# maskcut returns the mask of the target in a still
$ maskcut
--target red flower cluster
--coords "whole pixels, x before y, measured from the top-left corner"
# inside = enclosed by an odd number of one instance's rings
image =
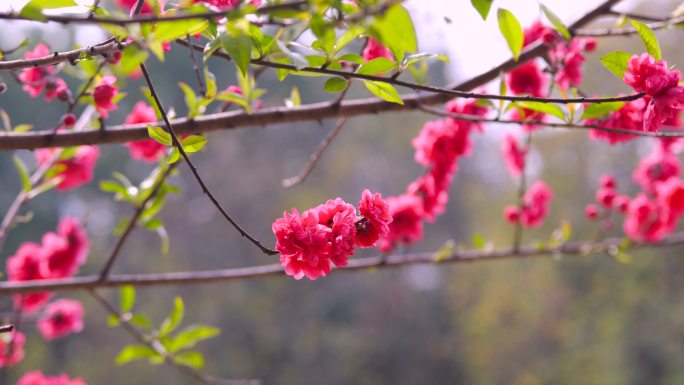
[[[294,207],[291,213],[285,212],[283,217],[276,219],[272,225],[272,229],[276,237],[276,249],[280,254],[280,262],[285,268],[285,272],[298,280],[304,277],[314,280],[331,272],[330,262],[339,267],[347,266],[348,258],[354,254],[354,247],[372,247],[379,239],[387,234],[389,230],[388,226],[392,220],[388,205],[377,192],[375,195],[364,189],[358,206],[361,215],[357,217],[355,207],[345,202],[340,198],[336,198],[300,214]]]
[[[29,242],[22,243],[14,255],[9,257],[7,261],[7,272],[9,281],[24,281],[45,279],[64,278],[74,275],[85,261],[88,253],[89,243],[85,231],[75,218],[64,218],[59,222],[57,233],[49,232],[44,234],[41,245]],[[22,307],[25,312],[30,312],[38,310],[49,300],[50,294],[45,292],[39,292],[15,296],[15,305]]]
[[[13,332],[0,334],[0,367],[12,366],[21,361],[24,357],[24,353],[25,337],[23,333],[14,330]]]
[[[103,119],[107,119],[109,116],[108,112],[117,109],[117,105],[113,102],[113,98],[117,95],[118,89],[115,85],[117,79],[113,76],[104,76],[97,84],[94,88],[92,94],[96,109]]]
[[[80,378],[70,379],[64,374],[56,376],[45,376],[42,372],[38,371],[32,371],[28,372],[21,377],[17,383],[17,385],[86,385],[84,381]]]
[[[46,308],[44,313],[38,321],[38,329],[42,336],[47,340],[51,340],[82,331],[83,327],[83,307],[79,301],[67,299],[62,299],[49,304]]]
[[[136,160],[141,160],[147,162],[156,162],[165,151],[167,147],[153,139],[145,139],[143,140],[129,142],[125,144],[128,148],[132,158]],[[157,121],[156,113],[154,108],[139,100],[135,105],[133,111],[125,118],[125,124],[152,123]]]
[[[571,86],[577,86],[581,84],[583,77],[582,68],[585,58],[582,52],[593,52],[596,48],[596,41],[592,38],[574,38],[569,41],[563,41],[552,48],[549,52],[554,64],[557,68],[555,79],[557,83],[562,89],[566,90]]]
[[[613,210],[617,210],[617,212],[622,214],[626,213],[631,199],[625,195],[618,195],[616,189],[616,182],[614,177],[607,175],[601,178],[600,188],[596,191],[595,198],[596,203],[587,205],[585,208],[585,214],[588,219],[593,220],[597,219],[601,216],[606,218],[603,223],[605,229],[612,228],[612,222],[607,218],[612,211]]]
[[[540,226],[543,222],[549,210],[548,206],[553,197],[553,192],[544,181],[538,180],[529,187],[523,197],[522,207],[512,206],[506,206],[504,213],[506,219],[511,223],[521,223],[524,227],[532,228]]]
[[[68,158],[59,160],[54,167],[56,171],[55,177],[62,179],[57,186],[57,190],[62,191],[75,188],[91,181],[93,178],[94,169],[100,153],[98,146],[85,145],[78,147],[74,153]],[[58,149],[50,149],[46,148],[36,150],[35,154],[38,164],[42,165],[50,161]]]
[[[623,129],[637,131],[641,130],[643,125],[643,117],[647,102],[643,99],[638,99],[633,101],[627,102],[618,110],[612,112],[606,117],[602,119],[591,119],[584,121],[588,125],[599,125],[597,126],[613,129]],[[637,137],[629,134],[615,132],[611,132],[599,130],[591,130],[589,135],[592,139],[609,142],[612,145],[622,142],[627,142]]]
[[[623,81],[636,91],[644,93],[650,97],[644,113],[643,130],[652,132],[657,131],[669,120],[677,119],[678,111],[684,108],[684,86],[679,85],[680,75],[679,70],[669,70],[664,60],[657,61],[650,55],[645,53],[639,56],[635,55],[629,60],[628,67],[624,74]]]
[[[64,101],[68,101],[71,97],[71,94],[66,83],[63,79],[54,76],[54,66],[36,66],[38,67],[23,68],[18,77],[23,84],[23,88],[30,96],[34,98],[38,97],[43,90],[45,90],[45,99],[48,103],[54,98]],[[24,59],[34,59],[50,55],[48,47],[42,43],[35,46],[34,49],[25,53]]]

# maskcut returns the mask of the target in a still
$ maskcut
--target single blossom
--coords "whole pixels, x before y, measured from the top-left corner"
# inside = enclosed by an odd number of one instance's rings
[[[24,334],[15,330],[8,333],[4,333],[0,335],[0,367],[11,367],[24,359],[24,352],[25,338]]]
[[[548,206],[553,197],[553,193],[546,183],[540,180],[538,180],[529,187],[523,197],[522,204],[518,214],[520,223],[525,227],[532,228],[542,225],[545,218],[549,210]]]
[[[593,204],[590,204],[585,207],[585,215],[588,219],[593,220],[597,218],[599,213],[599,210],[597,205]]]
[[[591,38],[586,39],[580,38],[574,38],[569,42],[563,42],[557,45],[550,51],[550,55],[558,67],[555,78],[557,83],[562,89],[566,90],[571,86],[577,86],[581,84],[583,76],[582,70],[582,66],[585,60],[583,51],[590,52],[596,48],[596,41]]]
[[[62,179],[57,186],[57,191],[62,191],[75,188],[91,181],[93,178],[94,169],[100,152],[98,147],[89,145],[86,145],[78,147],[71,158],[59,160],[55,165],[57,172],[55,176]],[[34,152],[40,166],[51,160],[56,150],[54,149],[39,149]]]
[[[623,227],[625,234],[632,239],[639,242],[658,242],[673,230],[676,223],[676,216],[658,201],[651,200],[644,194],[640,194],[629,203],[629,205]]]
[[[332,231],[330,227],[320,224],[316,211],[309,210],[304,212],[300,215],[298,211],[293,208],[291,213],[285,212],[283,217],[276,219],[272,225],[272,230],[276,237],[276,249],[280,254],[280,262],[285,268],[285,272],[298,280],[304,277],[314,280],[321,276],[325,276],[331,271],[330,262],[330,256],[332,249],[331,239]]]
[[[7,260],[7,273],[9,281],[26,281],[43,279],[47,278],[41,271],[41,262],[44,258],[44,252],[40,245],[30,242],[26,242],[21,244],[14,255],[10,256]],[[30,313],[40,309],[44,305],[48,302],[51,295],[49,292],[34,292],[36,293],[19,294],[14,296],[15,306],[22,309],[25,312]]]
[[[535,61],[530,61],[523,64],[517,68],[507,73],[505,79],[508,89],[513,95],[530,95],[536,97],[540,97],[544,96],[546,92],[545,88],[547,83],[547,78]]]
[[[101,116],[106,120],[109,116],[109,111],[115,110],[119,107],[113,102],[114,97],[118,94],[118,89],[115,85],[117,79],[113,76],[104,76],[97,84],[94,88],[92,94],[96,109]]]
[[[409,185],[407,189],[407,194],[417,196],[422,200],[423,206],[423,213],[424,219],[431,222],[435,220],[436,216],[443,214],[446,208],[448,201],[448,189],[454,174],[454,168],[445,169],[436,164],[428,173],[420,177]]]
[[[657,185],[656,188],[656,195],[661,205],[668,208],[673,214],[678,216],[684,213],[684,182],[677,178],[671,178],[666,181]]]
[[[657,148],[654,152],[640,161],[632,175],[634,181],[646,192],[654,192],[659,184],[673,177],[679,176],[680,172],[680,163],[678,157],[671,153],[663,151]]]
[[[22,69],[18,76],[23,85],[22,87],[30,96],[34,98],[38,97],[47,84],[47,80],[54,73],[54,66],[39,66]],[[50,55],[50,49],[44,44],[40,43],[35,46],[34,49],[29,51],[24,54],[24,59],[34,59]]]
[[[507,134],[501,144],[501,151],[508,169],[511,176],[516,177],[521,174],[525,164],[525,158],[527,153],[527,149],[524,149],[519,146],[518,141],[513,135]]]
[[[373,247],[379,239],[386,236],[390,231],[389,226],[392,221],[392,216],[389,205],[382,197],[380,193],[373,194],[366,188],[362,193],[362,197],[358,204],[359,210],[362,217],[356,226],[356,244],[361,247]]]
[[[537,19],[533,24],[528,27],[524,29],[524,42],[523,46],[525,47],[539,40],[543,40],[545,43],[550,44],[554,42],[557,38],[557,34],[549,27],[544,25]]]
[[[390,51],[384,46],[372,38],[368,38],[368,41],[362,53],[362,56],[365,61],[369,61],[374,59],[383,57],[388,59],[394,61],[394,58]]]
[[[66,299],[62,299],[49,304],[38,321],[38,329],[42,336],[47,340],[51,340],[82,331],[83,327],[83,317],[84,311],[80,302],[75,300]]]
[[[379,249],[385,252],[392,250],[398,243],[410,244],[420,240],[423,236],[423,213],[422,202],[420,198],[414,195],[408,194],[404,194],[397,197],[390,197],[386,199],[392,215],[392,221],[389,225],[389,232],[386,237],[381,238],[379,244]]]
[[[354,247],[356,232],[356,215],[355,208],[351,205],[345,202],[340,197],[334,200],[329,200],[324,204],[318,206],[311,210],[317,214],[319,226],[320,225],[330,228],[329,237],[327,241],[331,246],[330,253],[330,259],[336,266],[340,267],[347,266],[349,257],[354,254]]]
[[[147,162],[156,162],[163,155],[167,147],[153,139],[145,139],[143,140],[129,142],[125,144],[128,148],[132,158],[136,160],[141,160]],[[157,121],[155,109],[142,101],[138,101],[129,115],[125,118],[125,124],[129,125],[143,123],[152,123]]]
[[[43,256],[40,267],[42,276],[49,278],[63,278],[73,276],[86,259],[89,247],[89,242],[85,231],[81,226],[78,220],[74,218],[63,218],[59,224],[57,233],[49,232],[44,235],[42,240]]]

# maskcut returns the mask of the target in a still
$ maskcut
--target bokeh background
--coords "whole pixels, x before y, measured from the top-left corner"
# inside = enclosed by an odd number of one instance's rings
[[[206,373],[228,378],[262,378],[266,384],[387,384],[456,383],[524,385],[547,384],[681,384],[684,380],[684,264],[680,247],[630,251],[630,260],[622,263],[607,255],[431,266],[348,273],[334,271],[329,277],[314,282],[283,277],[198,286],[139,289],[137,309],[159,323],[171,309],[174,296],[181,295],[186,301],[186,324],[199,322],[222,327],[222,335],[199,345],[207,360]],[[298,173],[334,121],[246,128],[209,134],[208,148],[193,158],[213,192],[235,218],[260,240],[274,244],[270,223],[293,206],[303,210],[336,196],[355,203],[364,187],[388,195],[399,195],[420,172],[410,142],[430,115],[415,112],[351,118],[305,184],[283,190],[280,180]],[[585,131],[552,130],[535,135],[530,178],[544,178],[556,192],[545,227],[525,233],[525,242],[545,241],[564,220],[573,226],[573,239],[592,239],[602,233],[597,224],[584,220],[583,207],[592,200],[600,176],[609,172],[617,177],[619,191],[633,195],[636,189],[630,177],[634,166],[655,144],[647,138],[612,147],[589,140]],[[154,272],[235,267],[273,263],[278,259],[262,255],[221,218],[196,185],[185,164],[180,166],[181,175],[171,179],[183,192],[172,196],[162,214],[171,238],[171,253],[163,257],[157,235],[141,230],[134,232],[113,269],[114,273]],[[511,126],[488,125],[485,134],[475,135],[474,153],[460,161],[446,213],[425,229],[425,241],[397,252],[435,251],[450,238],[463,247],[472,246],[474,233],[496,246],[510,246],[513,228],[502,219],[503,206],[515,202],[517,182],[508,176],[499,151],[499,139]],[[83,300],[87,322],[83,333],[50,343],[44,342],[31,323],[23,324],[28,338],[25,360],[11,370],[10,383],[29,369],[81,377],[89,384],[153,383],[184,384],[192,382],[173,369],[137,361],[118,368],[113,361],[122,346],[135,341],[122,329],[107,327],[105,311],[83,292],[64,292],[58,296]],[[98,272],[115,239],[111,233],[119,218],[132,210],[99,190],[96,182],[119,170],[138,182],[154,167],[132,161],[122,145],[106,145],[98,162],[95,182],[74,192],[42,194],[25,208],[33,214],[32,222],[18,226],[10,235],[2,260],[13,253],[22,241],[38,241],[44,232],[54,229],[59,218],[68,215],[86,219],[92,246],[83,274]],[[414,16],[422,50],[450,55],[451,65],[433,65],[430,74],[434,85],[456,81],[485,70],[509,56],[492,16],[485,24],[464,0],[411,0],[407,4]],[[0,48],[7,49],[28,36],[32,42],[45,41],[55,50],[102,40],[97,29],[0,21]],[[182,114],[185,106],[177,81],[196,85],[187,50],[174,46],[163,64],[151,58],[150,67],[164,103]],[[0,108],[9,112],[14,123],[31,123],[38,129],[52,128],[63,112],[63,105],[33,100],[4,73],[10,89],[0,96]],[[639,37],[600,39],[598,51],[588,56],[583,89],[589,94],[608,95],[628,90],[602,67],[597,59],[609,50],[643,51]],[[263,98],[266,105],[281,105],[296,84],[305,103],[334,98],[323,92],[321,79],[288,77],[282,84],[267,70],[257,83],[270,92]],[[8,207],[20,185],[8,152],[0,154],[0,208]],[[680,3],[674,0],[624,1],[618,9],[665,17]],[[681,29],[657,32],[666,59],[676,66],[684,62]],[[568,23],[596,4],[598,0],[550,0],[545,2]],[[509,8],[527,25],[539,16],[536,1],[496,0],[494,5]],[[111,122],[121,122],[140,96],[141,81],[132,81]],[[218,59],[207,63],[223,88],[234,83],[235,67]],[[361,87],[354,87],[348,98],[369,96]],[[30,164],[34,155],[24,150],[19,154]],[[106,288],[102,293],[115,301],[117,292]],[[611,25],[606,18],[592,26]],[[9,309],[9,298],[1,299],[5,310]]]

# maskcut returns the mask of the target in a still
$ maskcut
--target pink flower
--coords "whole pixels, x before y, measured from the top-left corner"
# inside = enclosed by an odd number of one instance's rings
[[[520,175],[524,167],[527,150],[525,149],[521,149],[518,144],[518,140],[511,134],[507,134],[501,144],[501,150],[507,167],[511,176],[516,177]]]
[[[49,304],[46,308],[44,313],[38,321],[38,329],[42,336],[47,340],[51,340],[82,331],[83,327],[83,315],[84,311],[81,303],[75,300],[66,299],[62,299]]]
[[[11,331],[13,332],[0,334],[0,367],[10,367],[23,360],[24,356],[25,337],[23,333],[16,331]]]
[[[623,214],[627,212],[629,206],[630,200],[629,196],[623,195],[617,195],[613,201],[613,205],[619,212]]]
[[[469,99],[457,98],[449,101],[445,106],[445,111],[454,114],[461,114],[479,117],[485,117],[489,111],[485,106],[478,105],[478,100],[474,99]],[[461,130],[468,132],[473,129],[479,131],[483,131],[483,123],[456,119],[451,119],[453,123],[459,125]]]
[[[46,82],[45,91],[45,101],[50,102],[53,98],[57,98],[62,101],[68,101],[71,96],[71,93],[66,83],[63,79],[59,78],[55,78]]]
[[[423,215],[422,202],[420,198],[414,195],[409,194],[405,194],[397,197],[390,197],[386,199],[392,214],[392,221],[389,225],[389,232],[386,237],[380,238],[379,249],[386,252],[394,248],[397,243],[403,243],[408,244],[421,240],[423,235]]]
[[[276,249],[281,254],[280,262],[285,268],[285,272],[298,280],[305,276],[312,280],[325,275],[331,271],[329,260],[332,249],[331,238],[332,232],[331,228],[320,224],[316,212],[309,210],[300,215],[294,207],[291,214],[286,212],[282,218],[276,219],[272,225],[272,230],[276,237]]]
[[[43,279],[48,278],[43,275],[40,268],[41,262],[44,258],[44,254],[40,245],[29,242],[21,244],[15,254],[9,257],[7,261],[7,273],[9,281],[26,281]],[[29,313],[40,309],[43,305],[49,301],[51,294],[47,292],[38,292],[14,296],[15,307],[21,307],[23,311]]]
[[[571,86],[576,86],[581,84],[583,76],[581,68],[585,60],[582,51],[589,51],[595,49],[596,43],[594,39],[587,39],[575,38],[567,43],[561,43],[557,45],[551,50],[550,55],[559,68],[556,74],[556,81],[561,88],[566,90]]]
[[[57,162],[55,167],[59,170],[56,175],[62,179],[57,186],[57,191],[62,191],[78,187],[92,180],[95,166],[100,153],[98,147],[89,145],[85,145],[77,148],[74,156],[68,159],[64,159]],[[38,163],[41,165],[49,161],[56,150],[52,149],[38,149],[35,153]]]
[[[547,44],[551,42],[555,39],[557,35],[550,27],[544,26],[541,22],[537,20],[531,25],[527,28],[524,29],[524,47],[525,47],[541,39]]]
[[[145,139],[143,140],[129,142],[125,144],[128,148],[132,158],[136,160],[141,160],[147,162],[156,162],[164,153],[167,147],[153,139]],[[154,108],[139,100],[135,105],[133,111],[125,118],[125,124],[129,125],[141,123],[152,123],[157,121],[156,113]]]
[[[383,57],[388,59],[394,62],[394,58],[390,51],[384,46],[372,38],[368,38],[368,41],[362,53],[362,56],[365,61],[369,61],[378,58]]]
[[[507,73],[505,77],[508,90],[515,95],[520,95],[524,94],[539,97],[544,96],[546,92],[545,88],[547,80],[541,69],[539,67],[533,60],[523,64],[517,68]]]
[[[80,378],[70,379],[64,374],[57,376],[45,376],[42,372],[38,371],[32,371],[26,373],[21,377],[17,383],[17,385],[86,385],[84,381]]]
[[[656,132],[667,122],[677,119],[679,112],[684,106],[684,85],[671,88],[652,98],[648,104],[644,113],[643,130],[651,132]]]
[[[632,176],[634,181],[640,185],[645,192],[654,192],[658,184],[664,182],[673,177],[679,176],[680,172],[680,164],[676,155],[658,149],[650,155],[642,159],[634,171]]]
[[[423,206],[423,213],[424,219],[431,222],[435,220],[436,216],[444,213],[448,199],[448,188],[454,174],[453,167],[449,169],[445,169],[436,165],[426,174],[420,177],[409,185],[407,189],[407,194],[417,196],[422,200]]]
[[[42,241],[42,246],[44,255],[40,266],[42,276],[49,278],[63,278],[72,276],[77,272],[79,268],[86,260],[89,247],[89,242],[85,230],[81,227],[79,222],[74,218],[63,218],[58,225],[58,234],[50,232],[44,234]]]
[[[606,117],[598,120],[592,119],[586,121],[586,125],[596,125],[607,128],[622,129],[638,131],[643,128],[644,111],[646,107],[646,100],[642,99],[638,99],[633,101],[627,102],[618,110],[611,113]],[[589,134],[590,138],[597,140],[606,141],[613,145],[617,143],[626,142],[636,138],[636,136],[623,133],[602,131],[600,130],[591,130]]]
[[[646,195],[641,194],[630,202],[625,220],[623,226],[625,234],[632,239],[639,242],[658,242],[673,230],[676,220],[675,216],[663,206],[654,201],[649,200]]]
[[[589,220],[593,220],[597,218],[599,213],[598,207],[594,204],[590,204],[585,207],[585,215]]]
[[[19,79],[23,84],[23,88],[30,96],[34,98],[38,97],[47,84],[47,80],[54,71],[54,66],[45,66],[43,67],[33,67],[22,69],[19,75]],[[24,59],[34,59],[50,55],[49,48],[44,44],[40,43],[35,46],[33,50],[29,51],[24,54]]]
[[[532,228],[540,226],[548,213],[548,203],[552,200],[553,196],[551,189],[547,186],[545,182],[539,180],[531,185],[526,192],[523,198],[523,206],[520,212],[520,221],[524,227]]]
[[[138,0],[116,0],[116,1],[120,7],[130,10],[132,12],[134,11],[137,4]],[[152,9],[147,0],[145,0],[144,4],[142,6],[140,14],[150,14],[152,13]]]
[[[666,181],[657,185],[656,187],[657,197],[661,205],[666,207],[677,216],[681,215],[684,211],[684,182],[676,178],[671,178]]]
[[[611,208],[613,204],[613,200],[614,200],[616,196],[616,191],[612,188],[606,187],[602,187],[597,190],[596,195],[596,201],[603,206],[607,208]]]
[[[641,55],[635,55],[629,60],[627,69],[624,74],[623,81],[636,91],[645,93],[651,96],[656,96],[667,90],[678,86],[680,75],[679,71],[670,71],[667,67],[667,62],[663,60],[657,61],[649,54],[645,53]]]
[[[514,205],[509,205],[505,207],[504,212],[504,216],[507,221],[512,224],[515,224],[519,222],[520,218],[520,211],[518,207]]]
[[[118,88],[114,85],[117,79],[113,76],[104,76],[98,83],[93,90],[92,94],[95,105],[98,112],[102,118],[106,119],[109,117],[108,112],[118,108],[112,100],[118,94]]]
[[[389,205],[382,197],[380,193],[373,194],[366,188],[362,193],[362,197],[358,204],[359,209],[362,219],[357,223],[356,244],[361,247],[373,247],[379,239],[386,236],[390,232],[389,225],[392,221],[392,216]]]
[[[329,200],[324,204],[318,206],[310,211],[316,212],[319,225],[325,226],[331,229],[328,241],[331,245],[330,254],[330,259],[336,266],[340,267],[347,266],[348,262],[348,258],[354,254],[354,245],[356,233],[356,215],[355,208],[351,205],[346,203],[340,197],[333,200]]]

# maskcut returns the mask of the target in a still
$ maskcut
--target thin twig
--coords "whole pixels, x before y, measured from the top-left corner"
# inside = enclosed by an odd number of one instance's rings
[[[109,38],[106,42],[80,49],[62,52],[57,52],[48,56],[32,59],[22,59],[7,61],[0,61],[0,71],[5,70],[17,70],[25,68],[40,67],[55,65],[65,62],[76,62],[82,55],[97,56],[106,56],[122,50],[129,43],[114,41]]]
[[[606,37],[637,34],[637,30],[633,27],[627,27],[623,28],[592,29],[578,29],[573,34],[574,36],[583,37]],[[655,30],[668,28],[680,23],[684,23],[684,16],[667,19],[661,21],[647,24],[650,29]]]
[[[152,96],[158,108],[166,126],[167,130],[171,136],[174,145],[188,165],[201,188],[203,192],[231,225],[238,230],[241,235],[246,238],[257,247],[265,254],[270,255],[275,255],[279,253],[264,246],[257,240],[249,234],[227,213],[207,187],[194,164],[193,164],[184,150],[172,125],[164,109],[153,85],[149,74],[144,64],[141,64],[140,67]]]
[[[206,96],[206,93],[204,84],[197,59],[195,55],[194,50],[189,50],[191,59],[193,66],[194,71],[198,82],[199,90],[200,95]],[[186,35],[186,40],[188,44],[191,44],[190,35]]]
[[[519,186],[517,196],[518,220],[515,224],[513,241],[513,245],[512,249],[516,252],[520,249],[522,243],[523,233],[524,231],[521,217],[525,207],[524,197],[527,187],[527,181],[526,174],[528,162],[527,158],[529,155],[532,142],[532,132],[528,132],[526,139],[526,151],[520,175]]]
[[[344,117],[338,120],[335,126],[321,142],[316,150],[311,155],[308,162],[298,175],[290,178],[284,179],[282,182],[283,187],[289,188],[301,183],[308,177],[320,159],[325,150],[326,150],[344,126],[348,118]]]
[[[207,375],[191,367],[178,362],[164,347],[162,343],[155,337],[145,335],[130,322],[130,318],[118,312],[115,307],[111,304],[95,290],[88,291],[92,297],[107,310],[108,313],[116,318],[124,329],[140,343],[146,346],[152,350],[162,358],[166,364],[173,367],[192,378],[206,385],[222,385],[226,384],[235,385],[256,385],[261,382],[257,380],[227,380],[215,378]]]
[[[131,216],[127,225],[109,255],[100,273],[100,279],[105,280],[109,273],[125,242],[132,231],[136,226],[138,221],[147,207],[147,205],[159,192],[165,181],[177,164],[175,163],[167,167],[157,178],[154,185],[149,193],[141,203],[135,207],[135,211]]]

